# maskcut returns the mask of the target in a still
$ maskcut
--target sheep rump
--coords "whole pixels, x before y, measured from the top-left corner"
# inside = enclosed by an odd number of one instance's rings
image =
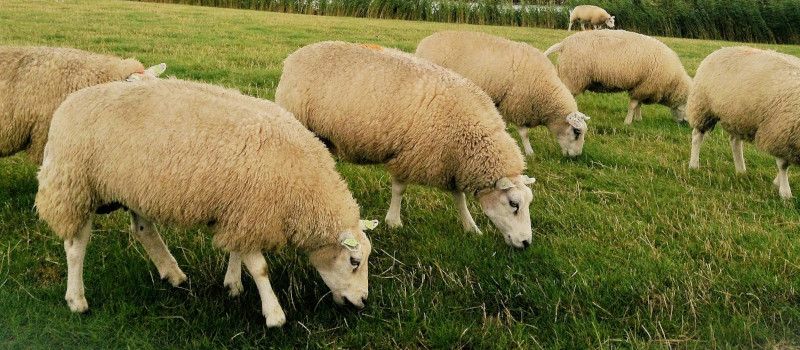
[[[144,70],[144,66],[136,59],[124,59],[67,48],[2,46],[0,50],[0,93],[0,157],[9,156],[21,151],[26,151],[28,158],[38,165],[42,160],[42,153],[45,146],[52,116],[57,107],[73,92],[89,86],[115,81],[122,81],[135,72]]]
[[[796,131],[800,125],[800,58],[768,50],[762,50],[743,46],[725,48],[715,51],[703,60],[697,70],[692,91],[688,98],[687,111],[688,120],[693,129],[692,151],[689,168],[698,168],[700,147],[705,133],[713,129],[718,122],[729,135],[736,171],[743,174],[746,170],[742,150],[742,141],[752,142],[759,149],[775,157],[779,168],[774,184],[779,186],[779,194],[785,198],[791,197],[787,170],[789,165],[800,165],[800,138]]]

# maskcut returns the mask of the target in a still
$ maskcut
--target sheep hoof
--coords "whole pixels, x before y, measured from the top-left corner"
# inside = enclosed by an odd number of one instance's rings
[[[228,288],[228,293],[230,297],[235,297],[239,295],[240,295],[243,290],[243,285],[241,281],[226,281],[224,284],[225,287]]]
[[[465,232],[474,234],[481,235],[483,234],[481,230],[475,225],[471,225],[473,226],[468,226],[464,227]]]
[[[785,200],[788,200],[792,198],[792,194],[791,191],[780,191],[780,197]]]
[[[699,162],[690,162],[689,165],[689,169],[695,170],[699,169]]]
[[[398,219],[386,217],[386,224],[388,228],[393,229],[398,229],[403,227],[403,225],[401,219],[397,218]]]
[[[178,286],[187,280],[187,276],[177,267],[175,269],[171,269],[166,272],[161,274],[161,279],[169,281],[172,286],[176,287]]]
[[[88,303],[84,296],[76,297],[69,297],[69,296],[65,298],[70,308],[73,312],[82,313],[86,312],[88,309]]]
[[[283,310],[279,309],[267,315],[265,315],[266,319],[266,323],[267,327],[278,327],[283,326],[286,322],[286,317]]]

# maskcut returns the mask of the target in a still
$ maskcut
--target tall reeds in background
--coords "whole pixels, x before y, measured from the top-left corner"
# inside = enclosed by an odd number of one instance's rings
[[[562,0],[534,0],[514,2],[506,0],[264,0],[137,0],[147,2],[170,3],[319,15],[362,17],[487,25],[523,26],[566,29],[570,8],[582,4],[592,4],[600,6],[616,17],[617,27],[650,35],[769,43],[800,44],[800,0]]]

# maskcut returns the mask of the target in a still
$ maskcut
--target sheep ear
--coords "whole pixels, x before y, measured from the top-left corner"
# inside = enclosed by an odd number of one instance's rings
[[[585,120],[589,120],[589,117],[581,113],[576,111],[568,115],[566,118],[567,123],[571,125],[574,129],[582,129],[587,127]]]
[[[536,181],[536,179],[523,174],[522,176],[523,178],[523,182],[525,185],[529,185],[535,183]]]
[[[378,220],[359,220],[359,225],[362,231],[368,230],[372,230],[378,226],[379,222]]]
[[[497,189],[502,190],[506,190],[515,186],[511,180],[507,178],[504,177],[497,181],[496,186]]]
[[[360,251],[361,247],[360,243],[356,240],[351,232],[348,230],[339,235],[339,239],[340,245],[346,249],[352,252]]]
[[[150,71],[156,78],[160,75],[165,71],[167,67],[166,63],[162,63],[155,65],[148,68],[147,71]]]

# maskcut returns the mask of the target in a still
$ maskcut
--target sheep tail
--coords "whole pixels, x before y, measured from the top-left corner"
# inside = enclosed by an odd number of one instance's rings
[[[554,53],[558,52],[562,52],[561,51],[563,47],[563,43],[561,42],[555,44],[546,50],[544,53],[545,56],[549,56]]]

